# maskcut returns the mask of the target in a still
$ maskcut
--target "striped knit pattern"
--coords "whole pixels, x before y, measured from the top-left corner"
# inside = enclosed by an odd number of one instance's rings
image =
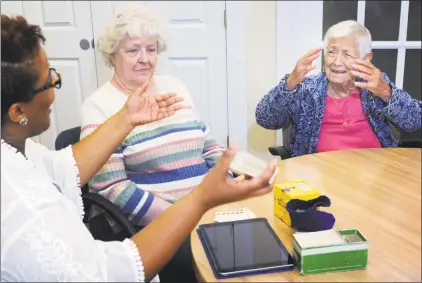
[[[163,92],[172,91],[185,98],[184,107],[173,116],[160,121],[136,127],[127,137],[106,163],[89,182],[90,189],[101,194],[119,207],[135,225],[145,224],[141,220],[148,210],[154,209],[153,204],[154,197],[158,197],[172,203],[189,193],[200,183],[204,176],[213,166],[224,149],[211,137],[209,128],[198,119],[189,93],[181,82],[171,77],[155,77],[157,82]],[[81,137],[86,137],[105,120],[119,110],[124,104],[127,97],[109,83],[106,84],[84,102],[82,113],[83,123]]]

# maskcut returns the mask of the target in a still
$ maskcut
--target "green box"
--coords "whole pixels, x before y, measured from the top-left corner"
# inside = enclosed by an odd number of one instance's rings
[[[294,257],[301,274],[306,275],[330,272],[365,269],[368,262],[368,242],[361,232],[355,229],[349,229],[341,230],[333,229],[328,231],[301,233],[294,233]],[[330,243],[326,238],[327,233],[331,233],[336,239]],[[320,243],[325,241],[325,244],[318,244],[318,241],[313,241],[320,236]],[[333,235],[337,232],[338,236]],[[308,244],[304,244],[307,240]],[[302,246],[298,243],[302,242]],[[325,232],[325,234],[320,232]]]

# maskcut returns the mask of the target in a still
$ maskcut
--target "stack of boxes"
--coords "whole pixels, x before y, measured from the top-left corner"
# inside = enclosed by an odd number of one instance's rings
[[[303,233],[296,233],[293,235],[294,241],[294,257],[300,272],[304,275],[322,273],[327,272],[365,269],[368,261],[368,242],[361,232],[355,229],[343,230],[334,229],[324,231]],[[286,204],[293,199],[297,199],[307,201],[317,198],[322,195],[319,191],[302,180],[297,180],[274,185],[274,214],[289,226],[292,226],[289,213],[286,209]]]

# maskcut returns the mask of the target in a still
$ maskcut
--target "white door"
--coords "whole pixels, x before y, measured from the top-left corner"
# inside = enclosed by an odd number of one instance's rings
[[[323,36],[330,26],[344,20],[353,19],[366,26],[370,31],[372,36],[373,58],[373,64],[382,71],[386,73],[398,87],[402,88],[415,98],[421,100],[421,87],[420,83],[421,73],[420,63],[421,59],[421,1],[356,1],[277,1],[278,80],[285,74],[291,72],[299,58],[308,50],[314,47],[323,46]],[[421,138],[421,130],[411,133],[402,133],[402,138]],[[277,144],[282,144],[282,135],[278,132],[277,139]],[[321,67],[321,60],[316,64]],[[321,71],[318,67],[314,72]]]
[[[186,86],[193,97],[196,106],[201,117],[211,128],[212,134],[221,145],[225,146],[228,133],[226,51],[226,35],[224,23],[225,1],[118,1],[103,1],[97,2],[91,1],[94,35],[95,39],[101,34],[114,9],[119,5],[130,4],[147,7],[159,14],[169,26],[168,50],[160,55],[157,70],[157,74],[173,75],[181,80]],[[100,86],[112,77],[113,71],[105,66],[103,59],[100,54],[96,52],[98,80]]]
[[[53,150],[55,139],[61,131],[80,125],[80,108],[84,99],[97,88],[97,79],[95,61],[95,55],[91,43],[93,36],[90,5],[90,1],[1,1],[1,13],[12,15],[22,15],[32,24],[36,24],[40,26],[46,38],[46,51],[50,64],[62,74],[62,88],[56,91],[56,96],[51,115],[51,126],[47,131],[35,139]]]

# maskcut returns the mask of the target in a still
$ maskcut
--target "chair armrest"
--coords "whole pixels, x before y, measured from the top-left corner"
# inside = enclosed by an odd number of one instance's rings
[[[130,236],[132,236],[136,234],[136,230],[132,224],[126,216],[112,203],[103,197],[95,193],[83,193],[82,196],[83,201],[89,205],[93,204],[97,205],[104,210],[116,221],[128,232]]]
[[[273,146],[268,148],[270,153],[274,156],[279,156],[282,160],[285,159],[291,158],[291,154],[289,150],[282,146]]]
[[[402,148],[422,148],[422,140],[420,139],[402,139],[404,140],[400,140],[398,146]]]

